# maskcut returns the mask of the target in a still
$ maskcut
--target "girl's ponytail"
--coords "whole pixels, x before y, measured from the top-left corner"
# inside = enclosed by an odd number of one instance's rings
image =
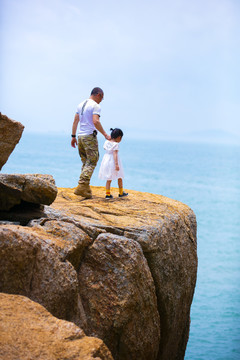
[[[111,138],[114,139],[118,138],[119,136],[122,137],[123,137],[123,132],[122,130],[118,128],[113,128],[115,129],[110,128],[111,134]]]

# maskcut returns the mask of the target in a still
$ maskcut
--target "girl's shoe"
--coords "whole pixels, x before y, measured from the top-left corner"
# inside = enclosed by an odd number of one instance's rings
[[[108,199],[112,199],[114,197],[111,195],[106,195],[105,198]]]
[[[123,194],[121,196],[120,194],[117,196],[121,197],[125,197],[128,196],[128,193],[123,192]]]

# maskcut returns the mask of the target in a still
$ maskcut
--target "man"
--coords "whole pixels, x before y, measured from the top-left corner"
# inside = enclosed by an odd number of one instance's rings
[[[90,186],[90,180],[99,158],[97,134],[97,129],[106,139],[110,140],[111,137],[105,132],[101,124],[100,119],[101,108],[99,104],[103,100],[104,94],[102,88],[97,87],[92,90],[90,98],[80,103],[77,108],[72,127],[72,135],[71,146],[75,148],[77,144],[82,163],[82,168],[77,188],[75,189],[74,194],[87,198],[91,198],[92,194]],[[80,125],[78,135],[78,142],[76,139],[76,133],[79,122]]]

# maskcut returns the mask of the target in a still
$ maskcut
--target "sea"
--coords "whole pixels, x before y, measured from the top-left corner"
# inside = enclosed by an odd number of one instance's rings
[[[199,142],[169,141],[150,139],[146,140],[130,138],[124,135],[119,152],[125,171],[124,188],[163,195],[180,201],[190,206],[196,215],[198,227],[197,233],[198,243],[198,271],[197,282],[191,310],[191,322],[190,335],[185,356],[185,360],[240,360],[240,354],[240,145]],[[81,168],[81,164],[77,150],[71,147],[69,135],[53,135],[24,133],[19,143],[2,169],[2,173],[31,173],[52,174],[58,187],[76,187]],[[91,185],[104,186],[104,181],[98,179],[99,162],[92,178]],[[104,138],[99,135],[100,161],[104,153],[103,146]],[[117,182],[111,185],[117,187]]]

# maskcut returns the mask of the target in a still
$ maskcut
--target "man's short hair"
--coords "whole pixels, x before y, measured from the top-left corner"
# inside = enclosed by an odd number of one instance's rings
[[[96,87],[91,91],[91,95],[103,94],[103,90],[101,88],[97,87]]]

